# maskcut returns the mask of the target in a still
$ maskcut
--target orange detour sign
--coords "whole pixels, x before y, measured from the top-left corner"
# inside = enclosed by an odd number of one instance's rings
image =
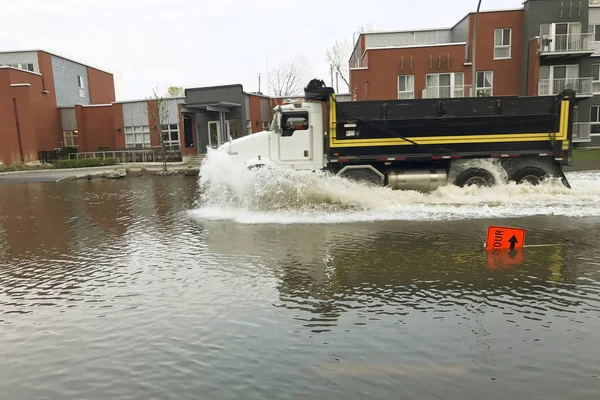
[[[525,230],[520,228],[489,226],[486,243],[486,250],[516,249],[523,247],[525,238]]]

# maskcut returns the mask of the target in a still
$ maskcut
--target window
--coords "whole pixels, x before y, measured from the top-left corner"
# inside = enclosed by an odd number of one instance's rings
[[[63,131],[64,145],[64,147],[77,147],[78,145],[77,139],[78,135],[78,130],[66,130],[68,131]]]
[[[426,90],[423,97],[426,98],[442,98],[461,97],[465,97],[464,82],[464,73],[460,72],[460,73],[434,74],[428,74],[426,77]]]
[[[414,75],[398,75],[398,99],[414,99]]]
[[[125,134],[125,142],[127,148],[141,148],[150,147],[151,143],[150,138],[150,133],[149,126],[127,126],[124,128]]]
[[[595,33],[594,34],[594,41],[600,41],[600,25],[591,25],[590,28],[591,32]]]
[[[495,29],[494,50],[494,59],[506,59],[511,58],[511,28],[505,28],[501,29]]]
[[[600,94],[600,64],[594,64],[592,65],[593,85],[593,93],[596,94]]]
[[[270,128],[271,121],[262,121],[262,130],[265,131],[269,130]]]
[[[590,116],[591,128],[591,135],[594,136],[600,136],[600,106],[591,106]]]
[[[178,124],[169,124],[167,125],[161,125],[161,129],[163,140],[164,145],[167,150],[180,150],[180,144]]]
[[[85,89],[84,80],[82,76],[78,75],[78,80],[79,96],[81,97],[85,97]]]
[[[477,97],[484,97],[493,95],[493,71],[478,71],[477,74],[477,80],[476,91]]]
[[[232,139],[240,138],[239,137],[241,136],[239,126],[237,120],[228,120],[226,121],[227,125],[227,139],[228,141],[230,135]]]
[[[31,63],[15,63],[13,64],[4,64],[6,65],[13,68],[25,70],[29,71],[34,72],[34,65]],[[0,65],[4,65],[2,64],[0,64]]]
[[[283,114],[281,118],[282,136],[292,136],[297,130],[301,131],[308,130],[308,112],[289,112]]]

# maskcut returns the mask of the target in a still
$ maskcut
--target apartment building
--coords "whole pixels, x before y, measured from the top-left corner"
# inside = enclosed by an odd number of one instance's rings
[[[414,31],[372,32],[360,34],[356,40],[354,50],[350,58],[350,89],[352,100],[369,100],[460,97],[471,96],[555,95],[566,89],[574,89],[577,95],[575,138],[576,146],[600,146],[600,9],[594,0],[525,0],[521,9],[481,11],[478,18],[476,45],[476,82],[472,82],[472,50],[475,13],[470,13],[452,27]]]

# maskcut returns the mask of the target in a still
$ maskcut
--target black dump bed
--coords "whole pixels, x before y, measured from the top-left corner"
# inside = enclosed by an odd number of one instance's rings
[[[493,156],[497,153],[557,152],[562,148],[562,140],[571,140],[571,95],[553,97],[494,97],[347,102],[333,102],[330,107],[335,107],[335,129],[330,129],[333,135],[330,141],[331,153],[359,156],[379,155],[428,155]]]
[[[552,153],[557,157],[564,152],[565,156],[569,148],[562,142],[570,142],[572,135],[572,122],[574,95],[573,91],[566,91],[557,96],[529,97],[508,96],[402,100],[337,102],[328,88],[317,88],[308,86],[307,97],[329,101],[329,136],[327,140],[329,158],[371,159],[376,158],[428,158],[442,156],[481,157],[495,157],[506,153],[521,155],[544,153]]]

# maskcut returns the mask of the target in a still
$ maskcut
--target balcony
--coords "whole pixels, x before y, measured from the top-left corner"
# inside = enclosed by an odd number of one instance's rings
[[[422,99],[450,98],[461,98],[470,96],[470,85],[455,85],[453,86],[429,86],[422,90]]]
[[[593,54],[595,52],[594,33],[581,33],[579,34],[568,34],[546,35],[542,35],[539,40],[541,57],[557,57],[589,55]]]
[[[591,141],[591,126],[590,122],[581,122],[573,124],[573,138],[572,140],[574,143],[589,142]]]
[[[575,91],[577,97],[589,97],[593,96],[593,77],[581,77],[579,78],[553,79],[542,79],[539,81],[538,94],[540,96],[559,95],[563,90],[570,89]]]

